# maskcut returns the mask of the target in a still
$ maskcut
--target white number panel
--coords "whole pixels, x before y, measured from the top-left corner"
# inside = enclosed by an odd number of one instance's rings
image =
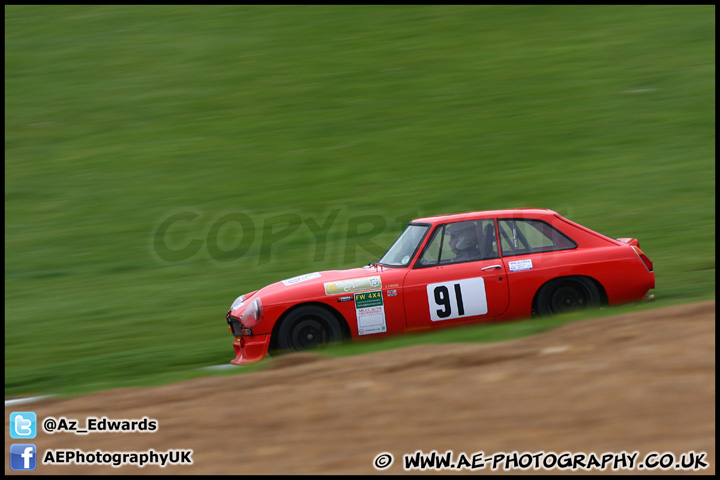
[[[483,315],[488,312],[485,285],[482,277],[431,284],[427,284],[427,293],[430,312],[431,321],[441,321],[473,316]]]

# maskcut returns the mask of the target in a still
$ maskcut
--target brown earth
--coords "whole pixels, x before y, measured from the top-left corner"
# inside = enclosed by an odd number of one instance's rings
[[[113,468],[107,465],[37,465],[37,474],[376,474],[373,461],[380,452],[390,452],[396,460],[384,473],[403,473],[403,454],[453,451],[455,459],[462,451],[469,457],[482,450],[487,458],[497,452],[570,452],[574,453],[639,452],[638,463],[648,452],[673,453],[678,461],[684,452],[706,453],[707,468],[696,473],[715,473],[715,301],[576,322],[533,337],[494,344],[454,344],[412,347],[352,357],[321,359],[304,353],[275,359],[272,368],[243,375],[198,379],[163,387],[113,390],[71,399],[46,399],[33,404],[6,408],[6,474],[10,473],[8,455],[10,443],[23,443],[9,438],[10,411],[36,411],[39,422],[48,417],[78,419],[83,426],[88,415],[116,419],[156,418],[159,428],[153,433],[38,434],[34,441],[41,456],[49,449],[68,448],[96,452],[192,449],[193,465]],[[694,473],[674,470],[636,470],[636,473]],[[547,470],[514,470],[510,473],[551,473]],[[493,473],[489,467],[471,473]]]

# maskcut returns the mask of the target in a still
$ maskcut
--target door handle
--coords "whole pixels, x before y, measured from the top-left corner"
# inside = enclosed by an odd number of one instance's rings
[[[484,271],[492,269],[498,269],[502,268],[502,266],[497,264],[495,265],[493,265],[482,268],[482,271]]]

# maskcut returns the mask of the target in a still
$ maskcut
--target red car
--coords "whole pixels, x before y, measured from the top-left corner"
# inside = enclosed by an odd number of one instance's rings
[[[478,212],[428,217],[413,220],[381,259],[374,265],[358,268],[310,273],[275,283],[237,298],[226,316],[234,341],[235,358],[231,363],[239,365],[259,362],[269,351],[298,351],[348,339],[374,338],[416,330],[481,322],[492,322],[541,315],[554,315],[605,305],[616,305],[650,299],[649,290],[655,288],[653,266],[635,238],[612,239],[566,219],[555,212],[543,209],[516,209]]]

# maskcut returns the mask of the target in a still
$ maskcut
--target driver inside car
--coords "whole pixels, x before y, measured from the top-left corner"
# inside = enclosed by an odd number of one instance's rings
[[[481,253],[478,244],[478,240],[474,222],[460,222],[452,224],[447,227],[446,233],[450,236],[449,245],[455,256],[454,261],[459,262],[480,259]]]

